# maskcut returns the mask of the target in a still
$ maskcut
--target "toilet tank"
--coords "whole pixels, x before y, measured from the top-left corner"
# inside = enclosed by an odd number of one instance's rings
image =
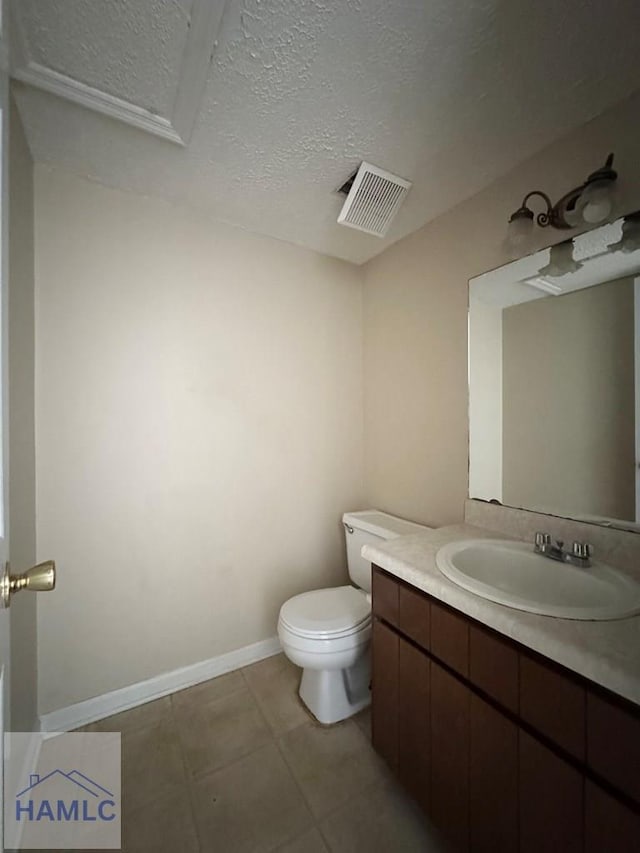
[[[371,564],[361,556],[362,547],[366,544],[373,544],[411,534],[422,532],[431,528],[376,510],[361,511],[345,513],[342,520],[344,525],[346,540],[348,570],[350,578],[354,584],[367,592],[371,592]]]

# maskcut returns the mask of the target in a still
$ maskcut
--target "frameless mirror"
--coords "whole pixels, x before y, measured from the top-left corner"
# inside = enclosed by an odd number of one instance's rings
[[[544,513],[637,529],[640,524],[640,245],[638,216],[633,215],[470,280],[469,295],[469,402],[470,442],[469,496]]]

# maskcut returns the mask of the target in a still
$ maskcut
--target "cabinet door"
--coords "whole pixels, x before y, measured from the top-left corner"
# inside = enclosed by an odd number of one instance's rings
[[[590,766],[616,788],[640,804],[640,716],[636,709],[635,713],[626,705],[613,702],[601,695],[590,692],[587,698],[587,759]]]
[[[386,761],[393,770],[397,771],[398,761],[398,711],[399,663],[399,636],[378,619],[374,619],[372,629],[372,741],[374,748]]]
[[[640,846],[640,815],[612,797],[590,781],[587,780],[585,794],[586,798],[585,819],[585,853],[636,853]]]
[[[427,812],[430,808],[430,662],[424,654],[407,642],[401,639],[399,646],[399,720],[398,769],[400,780],[419,805]]]
[[[475,694],[471,698],[470,744],[470,850],[479,853],[514,853],[518,848],[518,727]]]
[[[432,660],[431,667],[431,817],[456,850],[465,851],[469,849],[469,759],[470,707],[471,691]]]
[[[520,825],[520,853],[583,853],[583,777],[579,772],[521,729],[519,733],[519,803]]]
[[[586,693],[584,687],[576,681],[554,667],[540,660],[535,660],[524,654],[520,654],[520,716],[538,732],[579,760],[585,760],[585,721]]]

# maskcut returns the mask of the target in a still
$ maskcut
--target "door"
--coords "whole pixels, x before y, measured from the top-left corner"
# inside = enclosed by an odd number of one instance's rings
[[[636,494],[635,509],[635,521],[640,523],[640,277],[634,278],[634,324],[635,372],[635,454],[636,458],[635,473]]]
[[[8,16],[7,3],[0,0],[0,570],[4,568],[7,559],[8,547],[6,536],[7,479],[5,475],[8,438],[7,419],[8,365],[8,311],[8,194],[9,96],[7,24]],[[9,699],[10,627],[8,611],[0,607],[0,758],[2,770],[0,776],[0,851],[4,850],[4,735]]]

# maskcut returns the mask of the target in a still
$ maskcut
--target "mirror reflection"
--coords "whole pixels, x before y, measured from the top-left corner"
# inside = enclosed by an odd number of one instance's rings
[[[469,350],[470,410],[470,496],[568,517],[619,522],[628,527],[640,521],[640,246],[624,238],[630,230],[623,220],[470,281]]]

